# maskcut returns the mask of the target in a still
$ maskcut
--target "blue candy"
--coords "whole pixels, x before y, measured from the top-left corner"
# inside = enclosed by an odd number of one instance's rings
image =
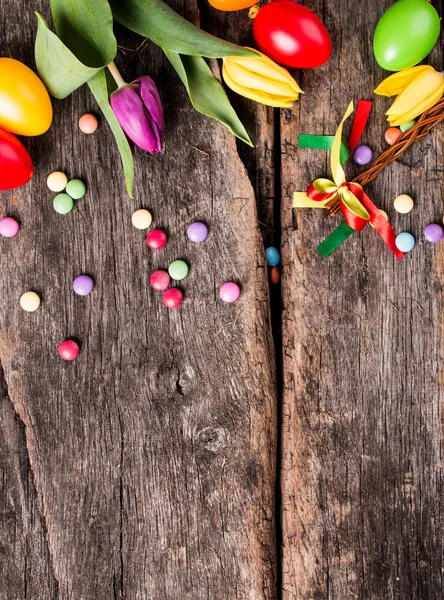
[[[415,245],[415,239],[410,233],[406,232],[401,232],[396,238],[395,242],[396,246],[400,251],[404,252],[408,252],[412,250]]]
[[[273,266],[277,266],[280,262],[280,254],[278,250],[274,247],[270,247],[266,249],[266,258],[268,265]]]

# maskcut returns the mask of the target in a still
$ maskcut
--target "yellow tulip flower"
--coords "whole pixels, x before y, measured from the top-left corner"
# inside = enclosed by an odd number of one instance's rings
[[[444,93],[444,73],[437,72],[433,67],[426,65],[421,65],[400,71],[388,77],[374,90],[376,94],[388,96],[398,95],[397,97],[387,112],[388,120],[391,126],[399,126],[408,122],[414,119],[433,106],[440,100]]]
[[[248,57],[224,57],[222,71],[225,82],[233,91],[245,97],[268,106],[289,108],[299,98],[299,94],[303,92],[288,71],[257,50],[252,50],[257,53],[258,58]]]

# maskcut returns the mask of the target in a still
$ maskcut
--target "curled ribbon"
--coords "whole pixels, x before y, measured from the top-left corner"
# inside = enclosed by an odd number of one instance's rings
[[[361,231],[370,222],[396,257],[400,259],[405,254],[396,247],[394,231],[389,223],[365,193],[359,184],[346,181],[345,173],[341,165],[340,154],[343,126],[345,121],[355,109],[352,101],[348,107],[334,137],[331,153],[331,170],[334,181],[324,178],[317,179],[310,184],[306,192],[294,192],[293,207],[324,208],[334,198],[339,196],[341,210],[348,226],[355,231]]]

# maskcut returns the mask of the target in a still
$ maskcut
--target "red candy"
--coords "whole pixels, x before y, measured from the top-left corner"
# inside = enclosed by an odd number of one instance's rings
[[[63,360],[70,361],[74,360],[78,356],[79,352],[79,347],[77,343],[73,340],[65,340],[59,345],[58,350],[59,355]]]
[[[166,271],[162,270],[157,270],[151,274],[150,279],[150,284],[152,288],[158,291],[162,291],[166,289],[170,282],[170,276]]]
[[[177,288],[171,288],[164,292],[162,298],[162,302],[167,308],[174,309],[180,306],[183,300],[183,295],[181,291]]]
[[[157,250],[162,248],[166,245],[167,239],[166,233],[162,230],[158,229],[153,229],[155,230],[150,231],[146,237],[146,242],[149,247],[154,250]]]

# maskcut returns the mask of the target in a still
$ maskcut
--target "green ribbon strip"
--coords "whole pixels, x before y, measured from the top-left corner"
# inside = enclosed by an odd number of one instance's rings
[[[335,136],[318,135],[304,134],[300,134],[298,138],[298,146],[301,148],[317,149],[326,150],[331,150]],[[350,154],[347,147],[344,142],[341,142],[340,161],[343,166],[350,156]]]
[[[327,257],[335,251],[354,231],[344,220],[317,248],[317,250],[323,257]]]

